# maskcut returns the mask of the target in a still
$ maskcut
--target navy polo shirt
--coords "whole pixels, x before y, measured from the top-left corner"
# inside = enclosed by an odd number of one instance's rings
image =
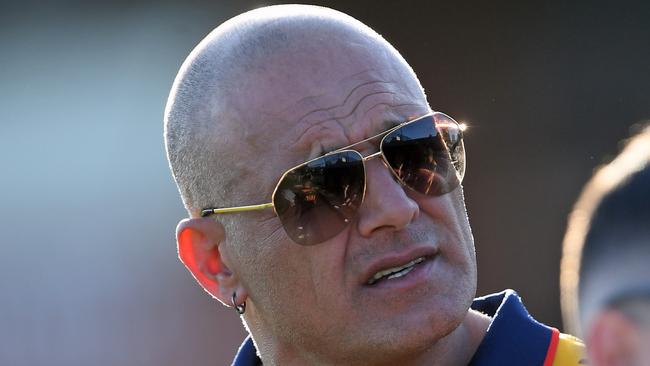
[[[506,290],[499,293],[478,298],[473,301],[471,308],[493,318],[484,338],[478,348],[469,365],[476,366],[543,365],[550,364],[553,360],[556,342],[559,332],[536,321],[530,316],[516,292],[512,290]],[[231,366],[251,366],[262,365],[261,361],[257,356],[252,340],[249,335],[242,344]]]

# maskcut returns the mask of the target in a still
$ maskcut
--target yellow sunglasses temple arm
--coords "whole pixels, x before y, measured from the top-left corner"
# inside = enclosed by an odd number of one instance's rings
[[[266,203],[264,204],[242,206],[223,208],[205,209],[201,211],[201,216],[204,217],[213,214],[223,214],[241,212],[266,209],[273,207],[273,203]]]

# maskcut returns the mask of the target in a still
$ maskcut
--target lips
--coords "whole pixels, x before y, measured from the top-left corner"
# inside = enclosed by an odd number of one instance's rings
[[[375,285],[379,282],[388,281],[405,276],[420,265],[437,254],[436,248],[425,247],[427,248],[418,248],[405,252],[386,256],[374,262],[364,273],[362,285],[367,286],[371,286]]]
[[[384,279],[390,279],[402,277],[412,270],[414,266],[424,261],[426,259],[423,257],[418,257],[405,265],[391,268],[377,272],[367,283],[368,285],[372,285],[377,282]]]

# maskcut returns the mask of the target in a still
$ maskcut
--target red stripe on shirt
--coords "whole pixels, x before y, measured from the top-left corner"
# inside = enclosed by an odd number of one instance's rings
[[[559,337],[560,333],[556,328],[551,328],[552,330],[551,340],[548,348],[547,351],[546,357],[543,365],[546,366],[552,366],[554,361],[556,352],[559,341]]]

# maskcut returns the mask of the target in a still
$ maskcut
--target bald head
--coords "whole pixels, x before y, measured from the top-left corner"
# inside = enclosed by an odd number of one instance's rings
[[[222,24],[201,41],[184,62],[176,78],[169,97],[165,113],[165,140],[169,162],[184,203],[191,215],[196,216],[201,209],[210,206],[220,207],[240,203],[247,198],[246,189],[240,184],[242,179],[259,171],[250,162],[239,158],[239,152],[287,147],[270,145],[266,138],[264,122],[277,119],[279,110],[302,108],[320,95],[322,80],[332,79],[352,94],[355,75],[345,75],[346,63],[357,62],[359,57],[368,57],[368,73],[378,72],[371,66],[383,60],[398,69],[423,97],[421,88],[411,69],[395,49],[374,31],[351,17],[330,9],[312,6],[284,5],[262,8],[245,13]],[[331,104],[345,106],[346,98],[340,98]],[[331,78],[332,70],[340,70],[339,75]],[[278,105],[283,100],[300,102]]]

